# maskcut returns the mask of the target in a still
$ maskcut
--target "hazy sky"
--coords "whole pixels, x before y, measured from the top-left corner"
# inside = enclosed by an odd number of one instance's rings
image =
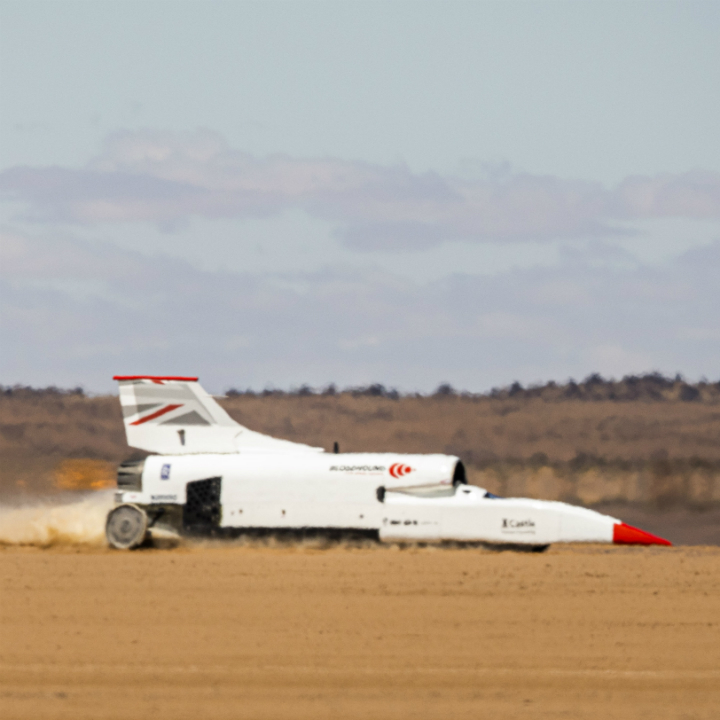
[[[198,374],[209,388],[378,383],[428,391],[444,381],[475,391],[502,384],[652,371],[718,378],[720,334],[720,2],[170,2],[23,2],[0,2],[0,186],[2,214],[0,383],[82,385],[93,391],[111,390],[113,373]]]

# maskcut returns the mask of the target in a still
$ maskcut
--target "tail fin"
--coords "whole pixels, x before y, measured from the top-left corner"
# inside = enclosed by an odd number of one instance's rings
[[[163,454],[218,453],[279,453],[322,452],[322,449],[278,439],[252,431],[234,421],[200,385],[197,377],[127,376],[114,376],[120,387],[120,398],[128,444],[132,447]]]

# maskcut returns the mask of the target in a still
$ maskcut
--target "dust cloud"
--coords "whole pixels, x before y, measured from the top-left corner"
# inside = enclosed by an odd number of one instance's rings
[[[113,505],[113,493],[109,491],[99,491],[79,498],[40,502],[12,507],[0,507],[0,545],[16,545],[42,547],[48,547],[62,545],[80,545],[100,547],[105,545],[105,523],[107,514]]]

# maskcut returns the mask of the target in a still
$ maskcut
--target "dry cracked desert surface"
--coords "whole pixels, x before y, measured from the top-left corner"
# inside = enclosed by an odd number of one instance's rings
[[[43,548],[14,546],[0,547],[0,715],[4,719],[193,718],[583,718],[718,718],[720,714],[720,547],[647,547],[555,546],[543,554],[491,551],[478,548],[209,544],[126,552],[68,545]]]

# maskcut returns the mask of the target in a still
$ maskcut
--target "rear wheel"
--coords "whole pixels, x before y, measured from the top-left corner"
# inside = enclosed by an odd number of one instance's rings
[[[146,513],[136,505],[124,504],[113,509],[108,515],[106,525],[106,536],[110,546],[119,549],[130,549],[138,547],[145,541],[148,531],[148,518]]]

